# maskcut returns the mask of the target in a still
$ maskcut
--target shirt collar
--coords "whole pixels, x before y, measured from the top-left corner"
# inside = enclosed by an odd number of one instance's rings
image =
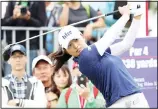
[[[74,61],[78,63],[79,59],[79,55],[78,57],[74,57],[73,60]]]
[[[23,77],[22,78],[23,81],[26,82],[27,82],[28,78],[27,74],[25,73]],[[12,74],[11,75],[11,80],[13,81],[17,81],[18,80],[17,77]]]

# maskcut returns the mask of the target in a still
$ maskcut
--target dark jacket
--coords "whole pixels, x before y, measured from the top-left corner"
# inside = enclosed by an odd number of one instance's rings
[[[46,19],[45,5],[43,1],[39,2],[33,1],[35,2],[31,1],[29,3],[29,10],[31,14],[31,16],[30,20],[26,21],[28,20],[16,19],[17,20],[12,19],[14,7],[16,3],[17,2],[10,1],[7,6],[5,16],[3,20],[3,25],[1,26],[14,26],[19,27],[17,26],[28,27],[40,27],[45,25]],[[35,39],[30,40],[30,49],[39,49],[39,38],[35,38]],[[20,41],[25,39],[26,37],[26,32],[24,31],[16,31],[16,41]],[[11,31],[7,31],[6,33],[7,37],[7,42],[8,44],[12,43],[12,38],[11,38],[12,36]],[[30,37],[34,36],[39,34],[39,31],[30,31]],[[25,42],[20,44],[24,45],[26,47]],[[43,42],[45,42],[45,37],[44,40]]]

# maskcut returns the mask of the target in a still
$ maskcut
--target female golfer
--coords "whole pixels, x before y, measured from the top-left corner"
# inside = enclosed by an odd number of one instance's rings
[[[135,40],[136,35],[139,29],[141,14],[142,16],[142,11],[140,11],[140,9],[135,10],[134,17],[131,25],[123,41],[117,43],[113,45],[111,45],[115,40],[118,36],[120,31],[122,31],[122,30],[129,19],[130,11],[128,6],[122,6],[124,7],[119,7],[119,11],[122,15],[120,19],[110,28],[107,31],[102,38],[95,43],[89,46],[86,45],[85,41],[82,36],[82,33],[76,28],[71,26],[67,26],[62,29],[59,33],[58,40],[61,47],[56,53],[54,53],[50,54],[51,58],[55,60],[55,68],[56,72],[71,56],[74,56],[74,58],[78,57],[79,68],[82,73],[87,76],[89,80],[91,80],[94,85],[98,88],[105,98],[107,107],[118,108],[143,107],[148,107],[148,105],[147,101],[130,74],[127,70],[125,66],[120,58],[116,56],[121,54],[128,50],[133,44]],[[89,98],[85,96],[86,100],[87,99]]]

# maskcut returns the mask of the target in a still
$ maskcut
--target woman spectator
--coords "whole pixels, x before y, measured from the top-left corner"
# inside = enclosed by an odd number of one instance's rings
[[[50,92],[52,93],[48,93],[46,94],[48,99],[48,108],[55,108],[58,101],[60,95],[63,89],[70,87],[70,86],[72,83],[72,79],[71,74],[67,66],[65,65],[63,65],[59,70],[58,72],[54,72],[52,76],[52,83],[53,85]]]
[[[99,91],[91,82],[87,77],[83,76],[79,70],[78,65],[78,63],[74,63],[73,66],[72,74],[74,78],[73,80],[73,84],[70,87],[63,90],[59,99],[57,106],[57,108],[105,108],[105,105],[106,103],[103,96]],[[82,83],[84,84],[85,82],[85,87],[82,86],[82,84],[80,84],[81,82],[78,81],[84,81],[84,79],[87,81],[83,82]],[[88,97],[91,99],[86,99],[86,97]],[[79,79],[83,78],[82,79],[82,80]],[[74,101],[76,102],[73,102]]]

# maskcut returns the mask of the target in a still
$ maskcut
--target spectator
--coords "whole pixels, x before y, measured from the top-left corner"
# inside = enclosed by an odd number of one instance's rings
[[[2,11],[1,16],[1,25],[3,25],[3,20],[6,10],[6,8],[8,4],[8,2],[3,2],[5,1],[1,2],[1,7],[2,5],[1,10],[2,10],[1,13]],[[3,38],[3,30],[1,30],[1,41]]]
[[[75,0],[71,2],[64,2],[63,6],[63,10],[59,19],[60,26],[65,26],[70,24],[75,23],[79,21],[83,20],[97,16],[97,13],[91,6],[87,5],[89,6],[85,5],[82,5],[81,2],[79,2]],[[94,23],[87,22],[76,25],[74,26],[79,27],[86,27],[83,33],[85,38],[88,40],[91,40],[92,36],[92,30],[97,28],[104,27],[105,27],[105,24],[103,18],[99,18],[96,20],[94,20]]]
[[[51,27],[58,27],[59,25],[59,17],[61,13],[62,9],[62,6],[57,4],[56,2],[45,1],[46,11],[47,19],[46,26]],[[52,33],[48,33],[46,36],[46,53],[48,54],[52,52],[53,52],[54,48],[53,50],[54,38],[54,34]]]
[[[86,83],[87,86],[82,88],[82,87],[79,86],[77,82],[77,77],[78,79],[81,75],[81,73],[78,68],[78,64],[76,63],[74,63],[72,74],[74,77],[74,81],[70,88],[68,88],[62,91],[62,92],[57,105],[58,108],[105,108],[105,101],[103,96],[95,86],[88,80]],[[82,102],[83,101],[85,102]]]
[[[47,104],[47,108],[53,107],[53,105],[50,106],[50,101],[52,105],[54,103],[53,100],[53,96],[50,95],[54,95],[56,96],[51,90],[52,85],[53,87],[52,80],[53,69],[51,60],[46,56],[45,55],[41,55],[39,56],[35,58],[34,59],[32,63],[32,67],[33,73],[34,76],[38,78],[37,79],[41,80],[45,88],[45,92],[47,96],[47,102],[48,100]]]
[[[106,14],[112,12],[116,10],[118,10],[119,5],[120,7],[126,5],[127,5],[127,0],[123,1],[113,1],[97,2],[89,2],[89,5],[97,11],[98,11],[98,13],[99,15],[104,14]],[[104,18],[105,26],[106,24],[106,29],[110,28],[121,16],[121,14],[119,13],[115,13],[115,14],[107,16]],[[92,33],[96,36],[98,33],[99,32],[99,35],[102,36],[103,36],[103,35],[106,30],[105,31],[95,31]],[[129,28],[127,27],[129,27],[131,23],[131,18],[127,23],[125,27]],[[124,31],[120,32],[120,38],[122,35],[123,37],[125,33],[123,34]],[[130,17],[132,17],[131,15]]]
[[[8,5],[6,11],[5,16],[3,20],[3,25],[1,26],[12,26],[19,27],[17,26],[24,27],[39,27],[44,26],[46,22],[46,18],[45,7],[44,2],[40,1],[41,2],[33,1],[20,1],[14,2],[16,1],[11,1],[7,3],[9,4]],[[30,63],[32,63],[33,58],[35,58],[38,54],[39,44],[39,38],[34,39],[30,40]],[[24,31],[16,31],[16,42],[19,41],[26,39],[26,32]],[[7,39],[7,43],[10,44],[12,43],[12,33],[9,29],[7,32],[6,30]],[[30,37],[32,37],[39,34],[39,31],[30,31]],[[24,42],[22,43],[21,43],[25,48],[26,44],[25,46],[26,43]],[[30,75],[32,75],[31,72],[30,70]],[[44,41],[43,43],[45,43],[45,38]],[[31,66],[30,67],[31,69]]]
[[[103,14],[100,9],[107,7],[105,6],[106,2],[83,2],[83,5],[89,5],[96,11],[98,15],[102,15]],[[93,37],[91,38],[95,40],[92,42],[96,42],[97,41],[97,37],[101,37],[103,35],[104,31],[105,30],[93,30],[92,35]],[[104,19],[106,27],[108,26],[106,23],[105,18]],[[105,29],[106,29],[106,28],[105,27]]]
[[[54,99],[50,99],[54,101],[54,103],[51,102],[51,107],[56,107],[56,105],[58,101],[60,95],[63,89],[70,87],[70,86],[72,83],[71,73],[70,72],[67,66],[65,65],[61,67],[58,72],[54,72],[52,78],[53,85],[51,91],[55,93],[53,95],[49,94],[47,96]]]
[[[120,1],[122,2],[116,1],[112,1],[98,2],[88,2],[89,5],[97,11],[98,11],[98,14],[106,14],[112,12],[119,9],[117,8],[120,6],[122,6],[127,5],[127,1],[126,0],[124,1]],[[121,16],[120,13],[116,13],[112,15],[110,15],[105,17],[105,23],[107,28],[112,26]]]
[[[41,81],[37,80],[35,77],[31,77],[28,75],[27,74],[25,70],[27,58],[26,55],[26,51],[24,47],[24,46],[18,44],[13,46],[10,49],[10,55],[9,62],[11,66],[12,71],[10,72],[12,73],[2,79],[2,98],[3,98],[2,102],[2,106],[3,108],[12,107],[18,107],[23,108],[21,107],[27,108],[32,107],[30,108],[37,107],[42,108],[46,107],[46,97],[44,91],[44,87]]]
[[[53,73],[53,69],[52,65],[53,65],[51,61],[47,56],[43,55],[39,55],[38,57],[34,58],[33,63],[32,61],[32,66],[33,74],[36,78],[37,76],[37,79],[41,80],[43,84],[44,85],[46,90],[52,86],[52,82],[51,77]]]

